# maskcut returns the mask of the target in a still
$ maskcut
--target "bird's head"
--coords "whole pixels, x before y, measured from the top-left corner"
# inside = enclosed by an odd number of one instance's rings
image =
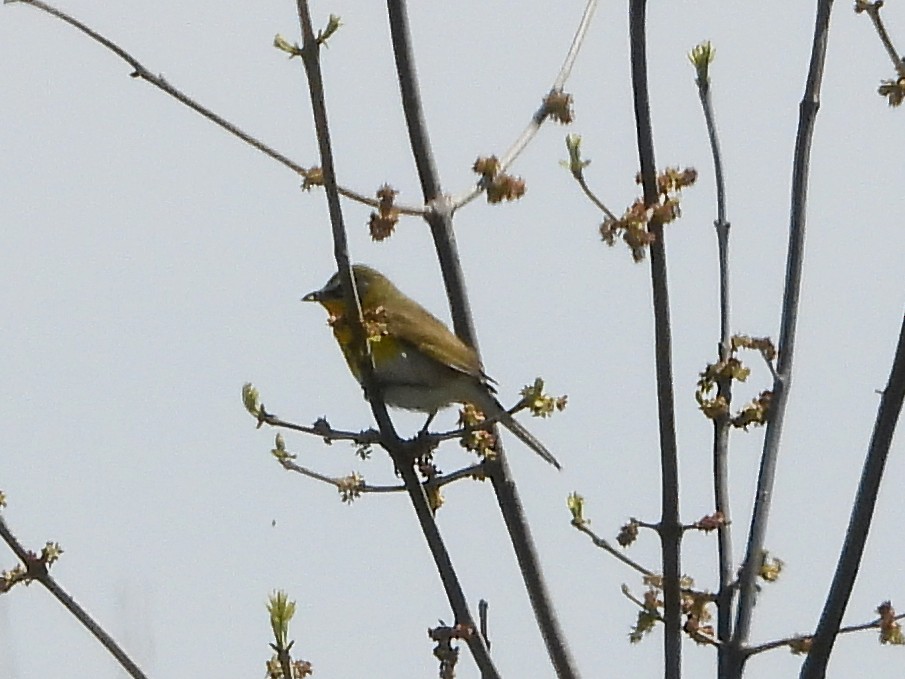
[[[378,271],[364,264],[355,264],[352,268],[354,278],[360,301],[364,309],[368,309],[381,305],[386,298],[398,293],[394,285]],[[330,314],[336,316],[342,316],[344,309],[344,301],[341,277],[338,272],[333,274],[323,287],[307,294],[303,297],[302,301],[318,302],[327,309]]]

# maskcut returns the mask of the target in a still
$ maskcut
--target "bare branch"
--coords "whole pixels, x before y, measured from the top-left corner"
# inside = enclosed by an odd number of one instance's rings
[[[856,13],[866,12],[871,20],[880,40],[888,54],[897,73],[900,78],[905,77],[905,63],[899,53],[895,48],[883,22],[880,16],[880,10],[884,4],[882,0],[856,0],[855,5],[855,9]]]
[[[346,490],[349,486],[349,477],[333,477],[325,475],[293,462],[289,456],[279,459],[280,464],[288,471],[292,471],[312,479],[332,486],[341,491]],[[475,477],[484,474],[484,466],[482,462],[452,472],[429,479],[422,484],[425,489],[432,489],[442,487],[463,479]],[[369,493],[378,494],[408,492],[405,484],[383,485],[372,485],[363,481],[355,486],[356,495]]]
[[[136,58],[117,44],[63,11],[39,0],[12,0],[13,2],[32,6],[59,19],[72,26],[117,55],[134,69],[130,77],[140,79],[154,86],[254,148],[280,163],[308,181],[313,178],[312,171],[319,168],[306,168],[292,160],[201,104],[171,84],[161,75],[155,75]],[[350,189],[336,186],[340,195],[373,208],[379,208],[379,200]],[[406,215],[423,216],[425,207],[395,205],[399,212]],[[319,182],[315,181],[310,184],[315,185]]]
[[[649,221],[648,229],[653,237],[650,250],[655,336],[655,353],[660,451],[661,483],[661,505],[660,536],[663,561],[664,625],[664,679],[679,679],[681,675],[681,650],[680,547],[682,535],[678,503],[679,486],[671,341],[669,302],[664,234],[661,221],[656,216]],[[631,0],[629,6],[631,74],[639,156],[645,206],[658,204],[657,180],[649,99],[646,51],[646,0]]]
[[[101,644],[133,679],[147,679],[145,674],[117,643],[65,590],[49,573],[47,560],[24,548],[12,532],[0,513],[0,536],[18,557],[26,569],[26,581],[37,581],[49,591]]]
[[[617,221],[618,217],[604,204],[590,188],[587,183],[584,174],[583,168],[572,169],[572,174],[585,194],[594,205],[604,213],[606,217],[613,221]]]
[[[387,4],[395,62],[410,141],[425,201],[432,209],[425,217],[430,227],[442,273],[456,334],[479,353],[479,348],[452,224],[453,205],[443,194],[423,116],[411,42],[405,0],[388,0]],[[485,462],[497,498],[497,502],[506,525],[533,610],[554,668],[560,679],[571,679],[579,676],[541,571],[537,552],[517,489],[502,447],[498,444],[495,458]]]
[[[726,403],[727,412],[714,418],[714,429],[712,453],[715,509],[724,519],[718,529],[718,559],[719,587],[717,599],[717,638],[721,641],[718,662],[721,676],[728,671],[728,645],[732,632],[732,608],[734,591],[731,587],[733,576],[733,563],[730,521],[729,474],[728,464],[730,427],[729,409],[732,399],[732,378],[726,374],[717,379],[717,398]],[[720,362],[725,364],[732,354],[731,339],[729,276],[729,244],[730,224],[726,216],[726,200],[722,158],[710,91],[709,65],[713,62],[714,50],[708,41],[696,47],[690,55],[697,74],[696,82],[707,129],[714,167],[717,213],[714,223],[717,237],[720,322],[718,353]]]
[[[888,383],[882,395],[867,455],[865,460],[857,493],[854,501],[849,524],[835,573],[815,635],[811,649],[801,671],[800,679],[817,679],[824,676],[826,668],[858,571],[871,525],[880,486],[893,437],[905,398],[905,316],[902,325]]]
[[[597,0],[588,0],[578,27],[574,36],[568,53],[561,68],[554,81],[551,92],[561,92],[570,74],[576,58],[586,35],[597,4]],[[500,159],[499,171],[504,172],[508,169],[539,131],[549,112],[545,101],[535,113],[526,128]],[[474,188],[463,194],[453,198],[451,202],[454,210],[462,207],[477,198],[486,187],[486,179],[481,179]]]
[[[757,591],[756,580],[765,540],[782,429],[791,381],[803,262],[810,152],[818,108],[826,53],[832,0],[818,0],[812,48],[805,90],[800,106],[800,114],[794,154],[788,252],[777,370],[769,419],[767,425],[746,552],[739,581],[740,596],[730,653],[732,657],[729,679],[740,679],[744,668],[745,657],[741,649],[748,639]]]
[[[615,558],[644,576],[654,576],[655,573],[646,568],[626,555],[620,550],[616,548],[608,541],[598,535],[588,527],[587,523],[573,520],[572,524],[575,528],[589,537],[595,546],[605,551]]]
[[[807,635],[796,635],[768,642],[747,648],[746,652],[748,656],[752,656],[767,651],[786,646],[791,646],[803,640],[809,640],[813,641],[813,638]],[[870,622],[838,628],[837,634],[846,634],[873,629],[879,629],[885,621],[881,617],[875,620]],[[892,619],[896,621],[905,620],[905,614],[899,614]]]

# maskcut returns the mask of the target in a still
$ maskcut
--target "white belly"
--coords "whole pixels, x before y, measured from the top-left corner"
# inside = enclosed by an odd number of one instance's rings
[[[485,389],[477,379],[427,358],[419,352],[410,350],[400,353],[398,357],[391,360],[383,359],[376,368],[376,376],[381,384],[385,401],[388,405],[399,408],[431,413],[446,407],[453,403],[471,402],[483,400],[475,397],[475,391]]]

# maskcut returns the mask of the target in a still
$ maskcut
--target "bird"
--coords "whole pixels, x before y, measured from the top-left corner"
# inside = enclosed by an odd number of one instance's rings
[[[561,470],[561,465],[545,446],[507,412],[497,399],[493,380],[484,373],[477,352],[451,331],[445,324],[417,302],[404,294],[386,277],[375,269],[363,264],[353,264],[352,270],[361,305],[366,332],[369,337],[375,377],[379,382],[385,403],[390,406],[429,414],[423,430],[427,428],[438,411],[454,403],[471,404],[489,418],[495,419],[547,462]],[[346,310],[340,274],[336,272],[321,289],[305,294],[302,301],[319,303],[327,310],[335,338],[354,377],[364,388],[363,379],[354,346],[352,326],[343,319]]]

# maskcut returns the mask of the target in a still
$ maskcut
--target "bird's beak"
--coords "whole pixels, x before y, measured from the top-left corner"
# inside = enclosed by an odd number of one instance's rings
[[[306,302],[319,302],[321,298],[322,294],[322,290],[317,290],[309,293],[305,295],[301,298],[301,301]]]

